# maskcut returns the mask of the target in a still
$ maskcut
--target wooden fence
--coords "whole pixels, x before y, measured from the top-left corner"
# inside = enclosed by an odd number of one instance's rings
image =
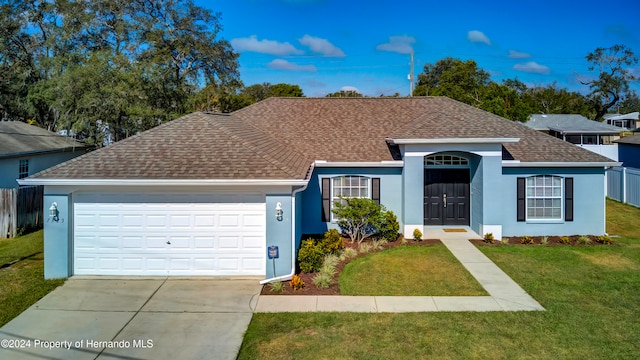
[[[44,186],[33,186],[31,187],[24,187],[16,189],[0,189],[0,237],[4,237],[11,238],[16,236],[19,231],[29,231],[43,227],[43,202]]]

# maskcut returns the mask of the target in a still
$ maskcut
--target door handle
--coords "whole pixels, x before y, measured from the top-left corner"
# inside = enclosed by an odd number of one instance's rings
[[[447,197],[446,193],[444,194],[443,195],[443,205],[446,209],[447,205]]]

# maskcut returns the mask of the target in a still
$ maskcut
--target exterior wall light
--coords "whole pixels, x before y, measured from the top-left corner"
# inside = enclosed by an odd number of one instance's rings
[[[57,222],[58,222],[59,218],[59,213],[56,202],[53,202],[51,205],[50,209],[49,207],[49,217],[52,221]]]
[[[283,211],[282,206],[280,202],[278,202],[275,209],[276,218],[278,221],[282,221],[283,219]]]

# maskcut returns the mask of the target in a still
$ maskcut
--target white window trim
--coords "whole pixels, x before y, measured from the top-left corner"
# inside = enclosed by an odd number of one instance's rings
[[[367,182],[367,190],[368,196],[362,198],[367,198],[372,199],[372,178],[368,176],[362,175],[354,175],[346,174],[344,175],[339,175],[330,177],[330,208],[331,222],[337,222],[339,219],[335,217],[335,215],[333,212],[334,206],[334,202],[338,200],[338,196],[335,196],[334,185],[334,179],[346,177],[354,177],[365,178]]]
[[[21,179],[25,178],[29,176],[29,169],[30,163],[29,159],[20,159],[19,161],[18,178]],[[26,172],[23,172],[23,165],[24,163],[24,168],[26,168]]]
[[[564,201],[565,195],[564,178],[560,176],[554,175],[534,175],[526,178],[525,183],[525,208],[526,222],[539,223],[559,223],[564,221],[564,208],[565,206]],[[530,218],[529,211],[529,199],[557,199],[558,197],[560,200],[560,216],[557,218]],[[528,193],[529,187],[528,180],[537,178],[540,177],[549,177],[556,178],[560,179],[560,196],[543,196],[539,197],[535,196],[529,196]]]

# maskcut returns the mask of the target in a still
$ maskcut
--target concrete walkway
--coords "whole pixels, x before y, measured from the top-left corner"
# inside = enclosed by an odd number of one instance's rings
[[[488,292],[491,296],[345,296],[260,296],[253,312],[364,312],[368,313],[433,312],[453,312],[460,311],[471,312],[494,311],[543,311],[543,307],[471,243],[467,239],[480,239],[478,235],[467,228],[465,232],[446,232],[441,228],[425,228],[424,238],[439,239]]]

